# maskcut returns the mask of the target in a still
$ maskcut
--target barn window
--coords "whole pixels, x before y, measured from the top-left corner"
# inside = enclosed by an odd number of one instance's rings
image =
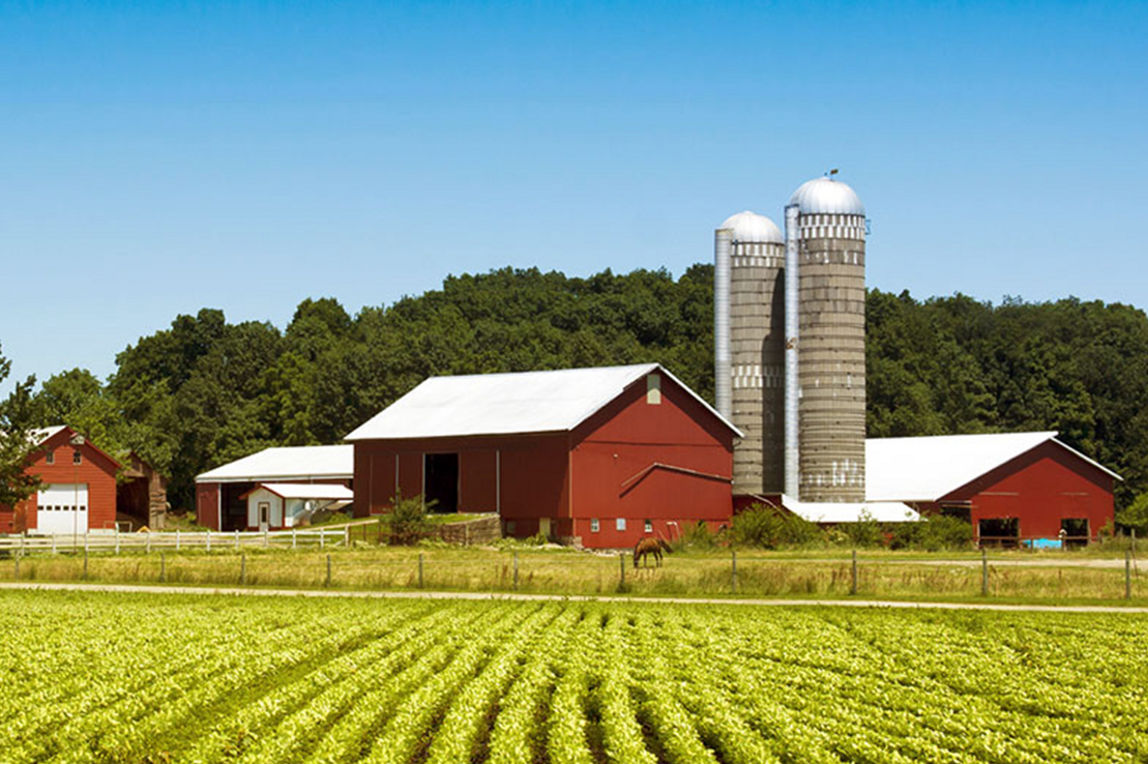
[[[626,518],[616,518],[616,531],[626,531]]]
[[[45,455],[45,464],[50,465],[54,464],[54,450],[48,450]]]
[[[600,529],[599,519],[595,518],[591,518],[590,528],[592,533],[598,533]]]
[[[82,453],[78,450],[73,450],[73,465],[80,465],[82,462]]]
[[[650,374],[646,376],[647,388],[647,403],[651,405],[657,405],[661,403],[661,391],[660,376],[656,374]]]
[[[644,522],[644,533],[653,533],[653,524],[651,520],[647,519]]]

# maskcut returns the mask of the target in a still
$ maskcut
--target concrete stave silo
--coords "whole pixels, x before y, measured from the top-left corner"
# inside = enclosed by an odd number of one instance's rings
[[[798,350],[800,499],[818,502],[861,502],[865,497],[865,208],[850,186],[828,177],[811,180],[797,189],[789,203],[797,206],[799,337]]]
[[[783,476],[783,418],[784,293],[783,284],[784,244],[781,232],[769,218],[746,210],[725,220],[715,233],[715,369],[719,409],[745,434],[735,447],[733,493],[742,496],[781,492]]]

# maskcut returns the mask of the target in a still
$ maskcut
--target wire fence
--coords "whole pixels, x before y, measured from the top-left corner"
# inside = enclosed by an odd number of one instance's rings
[[[1026,560],[1019,555],[995,556],[983,549],[979,558],[891,558],[854,552],[844,557],[779,557],[735,550],[713,555],[669,555],[660,563],[648,559],[635,567],[632,555],[542,551],[368,550],[347,548],[341,530],[339,540],[330,542],[329,550],[296,546],[297,552],[276,551],[274,546],[226,546],[140,549],[117,555],[110,548],[45,551],[9,550],[9,560],[0,560],[0,579],[28,581],[86,580],[106,582],[381,590],[429,590],[582,595],[627,593],[659,595],[764,597],[777,596],[827,597],[844,596],[931,599],[999,598],[1043,601],[1130,600],[1148,597],[1148,589],[1130,550],[1121,558]]]

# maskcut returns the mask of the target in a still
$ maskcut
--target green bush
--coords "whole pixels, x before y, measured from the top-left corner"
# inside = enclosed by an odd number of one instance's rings
[[[427,507],[421,495],[406,498],[396,495],[389,517],[390,543],[394,545],[411,545],[429,536],[432,529],[431,525],[426,516]]]
[[[1126,507],[1116,513],[1116,521],[1127,529],[1134,530],[1141,536],[1148,534],[1148,492],[1140,494]]]
[[[819,540],[824,536],[818,526],[791,513],[757,504],[734,516],[731,531],[731,537],[738,545],[775,549],[781,546],[805,545]]]
[[[841,523],[837,527],[852,546],[861,548],[883,546],[889,541],[880,524],[866,511],[862,511],[858,521],[849,523]]]
[[[929,551],[968,549],[972,542],[972,524],[964,519],[943,515],[922,518],[921,522],[908,522],[891,524],[888,536],[890,549],[917,549]]]

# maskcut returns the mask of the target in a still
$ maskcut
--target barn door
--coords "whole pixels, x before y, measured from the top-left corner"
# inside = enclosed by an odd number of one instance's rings
[[[258,519],[259,529],[261,532],[265,532],[269,530],[270,522],[270,502],[260,501],[262,502],[258,502]]]

